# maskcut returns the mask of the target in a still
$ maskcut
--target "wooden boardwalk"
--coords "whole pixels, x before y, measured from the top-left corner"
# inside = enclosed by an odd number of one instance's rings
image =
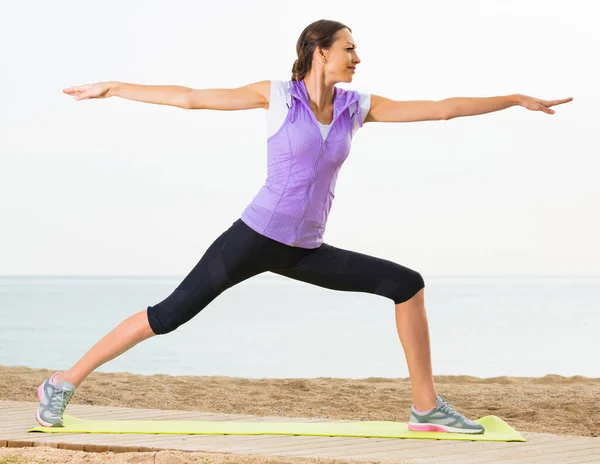
[[[529,432],[520,432],[528,442],[490,442],[412,439],[396,439],[263,435],[253,436],[215,435],[177,435],[26,433],[27,429],[37,426],[34,416],[38,403],[9,401],[0,401],[0,446],[18,447],[47,446],[66,449],[102,452],[106,451],[123,452],[169,450],[259,454],[267,456],[292,456],[318,458],[362,459],[366,460],[387,459],[405,463],[434,464],[452,463],[471,464],[481,463],[522,464],[537,463],[552,464],[600,463],[600,438],[571,436]],[[325,422],[325,419],[294,418],[274,416],[259,416],[92,406],[70,404],[67,413],[77,417],[92,419],[203,420]]]

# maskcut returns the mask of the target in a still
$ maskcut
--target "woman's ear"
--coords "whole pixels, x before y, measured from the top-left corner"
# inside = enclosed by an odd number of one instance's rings
[[[317,46],[315,50],[315,51],[317,54],[318,59],[324,62],[327,62],[327,57],[325,51],[319,46]]]

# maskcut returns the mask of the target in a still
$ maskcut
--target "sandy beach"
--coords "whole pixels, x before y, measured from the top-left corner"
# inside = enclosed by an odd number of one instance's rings
[[[328,378],[300,379],[251,379],[215,376],[176,376],[158,375],[146,376],[127,373],[104,373],[94,372],[78,389],[70,404],[100,405],[227,413],[337,419],[407,421],[412,398],[410,378],[373,378],[359,379]],[[580,376],[566,377],[550,374],[540,378],[512,377],[479,378],[468,376],[434,376],[437,391],[443,395],[455,409],[473,419],[492,414],[500,417],[517,430],[596,437],[600,434],[600,379]],[[168,452],[131,454],[91,453],[45,448],[20,449],[0,448],[0,463],[110,462],[115,463],[133,462],[180,463],[194,462],[227,463],[350,463],[354,461],[296,458],[264,458],[253,455],[228,456],[211,453],[178,453]],[[37,401],[36,388],[55,371],[50,370],[0,366],[0,400]]]

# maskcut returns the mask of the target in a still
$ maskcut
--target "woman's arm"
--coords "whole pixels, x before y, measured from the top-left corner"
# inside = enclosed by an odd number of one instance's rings
[[[268,109],[270,97],[270,81],[266,80],[253,83],[242,87],[227,89],[190,89],[186,96],[186,108],[191,109],[235,110],[240,110],[260,108]]]
[[[182,86],[170,85],[143,85],[113,81],[90,84],[63,89],[63,93],[74,96],[75,100],[83,100],[95,98],[106,98],[114,96],[141,102],[173,106],[189,109],[239,110],[257,108],[268,108],[270,93],[270,80],[258,82],[237,88],[227,89],[194,89]]]
[[[113,96],[135,101],[154,104],[173,106],[185,108],[186,99],[187,93],[192,90],[188,87],[173,85],[147,85],[112,81],[107,83],[109,87],[105,97],[111,97]]]
[[[370,109],[365,119],[364,123],[371,122],[409,122],[445,119],[443,108],[438,101],[421,100],[419,101],[395,101],[375,94],[371,94],[371,102]]]
[[[458,97],[446,99],[439,102],[444,108],[445,119],[483,114],[498,111],[516,105],[522,106],[533,111],[542,111],[548,114],[555,114],[554,110],[549,109],[549,107],[573,101],[572,97],[560,100],[547,101],[521,94],[512,94],[514,95],[477,98],[469,97]]]
[[[572,101],[572,97],[566,99],[547,101],[520,94],[504,96],[475,98],[471,97],[456,97],[438,101],[396,101],[372,94],[370,110],[366,117],[364,122],[408,122],[434,120],[446,120],[458,117],[477,115],[501,110],[512,106],[519,105],[534,111],[543,111],[549,114],[554,114],[554,110],[548,109],[553,106]]]

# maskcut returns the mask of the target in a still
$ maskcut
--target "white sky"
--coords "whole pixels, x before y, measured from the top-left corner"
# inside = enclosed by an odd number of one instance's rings
[[[522,93],[545,99],[574,97],[574,102],[556,107],[554,116],[516,106],[499,112],[447,121],[366,124],[355,137],[350,155],[340,173],[325,238],[326,243],[396,261],[427,275],[600,275],[599,166],[598,109],[600,105],[598,51],[600,47],[597,8],[591,1],[353,1],[333,2],[311,1],[165,1],[39,2],[4,2],[0,8],[1,73],[0,138],[0,275],[187,275],[213,241],[237,219],[266,180],[266,127],[264,110],[228,112],[192,110],[135,102],[118,98],[77,102],[62,93],[64,87],[109,80],[148,84],[212,88],[234,87],[265,79],[289,79],[298,36],[307,24],[322,18],[339,20],[352,28],[361,61],[353,82],[338,85],[399,100],[440,99],[459,96],[481,97]]]

